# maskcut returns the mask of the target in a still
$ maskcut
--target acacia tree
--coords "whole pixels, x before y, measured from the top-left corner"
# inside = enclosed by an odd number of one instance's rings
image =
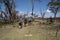
[[[48,6],[50,9],[54,14],[54,18],[56,21],[56,15],[60,7],[60,0],[51,0],[48,4]]]
[[[56,21],[56,15],[59,10],[60,12],[59,8],[60,10],[60,0],[51,0],[48,4],[48,5],[50,8],[50,10],[54,13],[54,17]],[[56,30],[56,35],[55,35],[57,38],[58,31],[58,27]]]

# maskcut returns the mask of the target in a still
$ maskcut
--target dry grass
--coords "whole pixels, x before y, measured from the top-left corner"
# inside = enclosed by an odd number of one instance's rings
[[[9,25],[3,26],[3,28],[0,28],[0,40],[60,40],[60,30],[58,33],[57,37],[55,37],[56,33],[56,30],[48,29],[52,26],[50,25],[41,25],[43,24],[39,25],[38,22],[32,22],[34,23],[26,27],[24,27],[21,29],[18,28],[18,23],[12,24],[14,25]],[[26,36],[24,35],[29,35],[30,34],[33,36]],[[4,28],[4,27],[5,27],[6,28]]]

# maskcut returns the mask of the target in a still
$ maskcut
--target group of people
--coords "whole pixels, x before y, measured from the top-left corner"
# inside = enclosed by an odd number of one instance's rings
[[[31,20],[28,20],[28,18],[20,18],[19,23],[18,22],[20,30],[23,26],[23,24],[25,28],[26,26],[26,25],[31,23]]]

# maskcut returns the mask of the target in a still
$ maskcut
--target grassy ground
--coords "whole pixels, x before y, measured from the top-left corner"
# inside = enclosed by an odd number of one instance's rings
[[[32,24],[28,26],[27,24],[27,27],[22,26],[24,27],[21,29],[18,28],[18,23],[16,23],[12,25],[4,25],[6,26],[3,25],[1,29],[0,27],[0,40],[60,40],[60,29],[58,32],[57,38],[56,36],[55,38],[56,32],[55,28],[51,28],[54,27],[52,25],[54,24],[50,25],[47,25],[39,24],[39,22],[33,22]]]

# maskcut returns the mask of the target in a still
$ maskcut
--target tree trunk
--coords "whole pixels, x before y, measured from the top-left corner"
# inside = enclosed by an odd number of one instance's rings
[[[10,21],[12,18],[11,7],[9,1],[7,0],[5,0],[4,3],[8,10],[10,15]]]
[[[56,14],[58,13],[55,13],[54,16],[54,22],[56,22]]]

